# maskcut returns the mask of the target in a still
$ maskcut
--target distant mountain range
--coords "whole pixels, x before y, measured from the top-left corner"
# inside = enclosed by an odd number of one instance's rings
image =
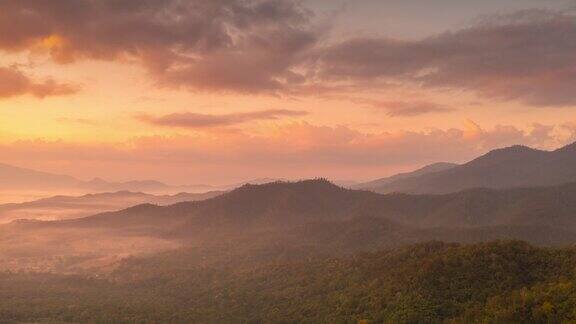
[[[95,178],[89,181],[83,181],[67,175],[58,175],[9,165],[0,163],[0,190],[33,190],[37,191],[46,190],[69,190],[73,192],[99,193],[108,192],[128,191],[133,192],[141,192],[157,194],[172,194],[180,192],[188,192],[199,193],[204,192],[230,190],[248,183],[253,184],[261,184],[278,181],[285,181],[285,179],[265,178],[260,178],[233,184],[220,186],[203,184],[177,185],[171,185],[155,180],[140,180],[121,182],[108,181],[100,178]]]
[[[390,193],[395,192],[421,194],[439,194],[448,193],[475,188],[490,188],[495,189],[558,185],[564,183],[576,181],[576,143],[551,151],[536,150],[525,146],[515,146],[494,150],[463,165],[441,164],[435,164],[412,173],[404,174],[359,185],[354,188],[376,191],[380,193]]]
[[[81,184],[81,182],[73,177],[62,175],[58,175],[22,168],[0,163],[0,189],[7,189],[11,190],[20,189],[28,189],[32,188],[39,189],[52,189],[66,187],[66,188],[75,187]]]
[[[157,205],[169,205],[186,201],[194,201],[206,199],[214,197],[223,193],[220,191],[213,191],[205,193],[181,193],[174,195],[154,195],[140,192],[121,191],[112,193],[105,193],[89,194],[81,196],[58,196],[22,203],[0,204],[0,224],[19,219],[42,220],[59,220],[83,217],[103,212],[123,209],[133,206],[147,203]]]
[[[98,178],[96,178],[90,181],[80,183],[78,187],[90,192],[103,192],[126,191],[140,192],[157,193],[166,193],[178,191],[202,192],[214,190],[218,189],[213,186],[202,184],[177,186],[169,185],[159,181],[153,180],[139,180],[123,182],[111,182]]]
[[[117,212],[111,212],[68,221],[38,224],[43,226],[120,229],[145,228],[164,237],[195,240],[228,238],[259,233],[277,233],[316,228],[314,238],[326,235],[326,229],[337,228],[332,239],[348,235],[350,231],[358,231],[357,238],[363,241],[374,235],[367,235],[381,229],[386,230],[373,237],[392,239],[393,243],[430,239],[480,241],[487,237],[498,238],[519,238],[542,244],[549,244],[571,241],[576,242],[576,199],[576,183],[550,187],[500,190],[477,189],[444,195],[418,195],[396,194],[383,195],[369,192],[344,189],[324,180],[311,180],[294,183],[271,183],[263,185],[246,185],[233,191],[208,200],[180,203],[168,206],[141,205]],[[301,235],[303,239],[311,235]]]
[[[121,192],[144,193],[156,195],[172,195],[183,192],[192,193],[208,193],[216,191],[228,191],[247,184],[256,185],[289,180],[282,178],[260,178],[224,185],[193,184],[187,185],[172,185],[154,180],[138,180],[122,182],[109,181],[99,178],[95,178],[89,181],[83,181],[70,176],[53,174],[9,165],[0,163],[0,191],[10,192],[29,191],[35,193],[27,196],[36,197],[31,199],[19,199],[19,201],[26,201],[50,196],[57,193],[73,194],[74,195],[88,193],[112,193]],[[348,188],[358,184],[358,181],[336,180],[335,183]],[[14,202],[5,198],[4,202]]]
[[[36,213],[37,219],[54,219],[58,217],[37,217],[46,210],[66,210],[71,219],[52,221],[20,221],[0,226],[0,247],[12,255],[22,255],[26,262],[39,258],[42,268],[64,254],[72,258],[86,254],[89,260],[144,251],[149,252],[182,245],[210,247],[223,243],[251,250],[269,246],[314,251],[321,254],[352,253],[432,240],[455,242],[477,242],[498,239],[518,239],[544,245],[576,244],[576,143],[554,151],[544,151],[517,146],[496,150],[462,165],[444,163],[367,184],[365,188],[390,194],[342,188],[324,179],[290,182],[262,179],[230,191],[211,198],[206,196],[161,197],[124,192],[113,194],[78,197],[59,197],[26,204],[3,206],[13,213]],[[80,210],[85,216],[90,209],[97,213],[97,207],[106,212],[82,218],[73,214]],[[101,242],[101,252],[93,252],[93,242]],[[34,259],[28,255],[31,248],[38,253]],[[140,203],[145,203],[118,211],[109,211]],[[17,253],[10,250],[15,247],[22,249]],[[219,247],[209,253],[219,253]],[[51,176],[41,175],[45,180]]]
[[[67,175],[58,175],[9,165],[0,163],[0,190],[61,190],[65,189],[72,190],[90,192],[106,192],[127,191],[156,193],[179,192],[202,192],[216,190],[216,188],[208,185],[197,185],[175,186],[152,180],[131,181],[123,182],[112,182],[97,178],[90,181],[83,181]]]
[[[420,176],[431,173],[443,171],[456,167],[459,164],[443,162],[439,162],[421,168],[411,172],[400,173],[392,176],[379,179],[363,183],[356,184],[351,187],[354,189],[377,191],[398,181]]]
[[[390,193],[395,192],[421,194],[441,194],[476,188],[502,189],[507,188],[556,185],[569,182],[576,181],[576,143],[551,151],[543,151],[519,145],[492,151],[469,162],[461,165],[443,162],[432,164],[412,172],[402,173],[393,176],[364,183],[356,183],[352,181],[335,181],[336,184],[349,188],[374,191],[381,193]],[[218,190],[230,190],[245,184],[262,184],[278,181],[286,181],[285,179],[271,178],[262,178],[223,186],[199,185],[175,186],[152,180],[146,180],[122,182],[112,182],[97,178],[90,181],[82,181],[66,175],[58,175],[0,164],[0,190],[37,189],[74,189],[86,192],[105,192],[128,191],[153,193],[202,192]]]

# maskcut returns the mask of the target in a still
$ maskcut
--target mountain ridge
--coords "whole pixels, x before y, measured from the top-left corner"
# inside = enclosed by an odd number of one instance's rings
[[[215,233],[220,231],[227,234],[236,230],[246,231],[289,228],[313,222],[345,221],[356,217],[373,217],[390,221],[398,225],[419,228],[474,228],[494,226],[547,226],[576,231],[576,220],[572,216],[576,211],[576,182],[558,186],[508,189],[501,190],[477,188],[449,194],[436,195],[384,194],[341,188],[325,180],[307,180],[293,183],[279,182],[262,185],[246,185],[230,192],[207,200],[192,202],[183,202],[168,206],[141,205],[121,211],[100,214],[66,222],[70,226],[92,226],[110,228],[129,228],[135,226],[159,226],[173,235],[184,237],[199,233],[199,229],[204,233]]]
[[[370,181],[354,185],[351,189],[371,190],[378,187],[389,184],[398,180],[404,179],[421,175],[436,172],[447,170],[454,167],[458,166],[458,164],[445,162],[438,162],[431,164],[427,165],[414,171],[408,172],[399,173],[391,176]]]
[[[574,143],[552,151],[539,150],[519,145],[493,150],[464,164],[455,166],[446,170],[419,175],[394,181],[369,189],[381,193],[399,192],[417,194],[445,194],[473,188],[484,188],[499,189],[541,186],[551,186],[576,181],[576,143]]]
[[[386,194],[341,188],[324,179],[294,182],[277,182],[260,185],[245,185],[237,189],[209,199],[162,206],[146,203],[122,210],[102,213],[82,218],[53,221],[19,221],[0,226],[0,247],[5,249],[0,255],[22,256],[17,259],[26,267],[62,267],[56,260],[65,254],[74,259],[78,255],[85,255],[90,262],[73,261],[69,267],[82,269],[90,264],[112,264],[121,256],[173,249],[179,246],[190,246],[209,250],[215,253],[223,243],[256,253],[271,246],[285,251],[308,251],[314,254],[349,254],[433,240],[469,243],[506,239],[524,240],[539,245],[565,245],[576,244],[576,182],[558,186],[494,190],[496,189],[477,188],[449,194],[436,195]],[[38,251],[34,257],[30,257],[29,250]]]
[[[59,195],[55,196],[22,203],[16,203],[0,204],[0,223],[3,223],[18,219],[56,220],[60,219],[79,218],[96,214],[101,212],[119,210],[135,205],[146,203],[151,203],[159,205],[169,205],[180,202],[207,199],[224,193],[220,191],[215,191],[204,193],[180,193],[173,195],[155,195],[141,192],[121,191],[117,192],[91,193],[79,196],[73,196]]]

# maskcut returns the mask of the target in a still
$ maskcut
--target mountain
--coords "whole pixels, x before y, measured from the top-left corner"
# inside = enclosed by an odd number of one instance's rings
[[[357,184],[351,187],[354,189],[367,190],[377,190],[382,187],[390,184],[396,181],[409,178],[431,173],[443,171],[456,167],[458,165],[453,163],[439,162],[424,167],[411,172],[401,173],[388,177],[375,180],[368,182]]]
[[[576,304],[576,248],[536,247],[510,239],[528,240],[534,244],[567,246],[576,243],[576,182],[555,186],[509,189],[474,189],[443,195],[382,194],[344,189],[322,179],[291,183],[276,182],[259,185],[246,185],[210,199],[164,206],[146,204],[78,219],[58,221],[18,221],[0,227],[0,322],[153,322],[258,323],[262,322],[347,323],[559,323],[572,321]],[[475,243],[466,246],[450,242]]]
[[[161,182],[152,180],[129,181],[127,182],[109,182],[99,178],[96,178],[92,180],[85,182],[80,185],[81,188],[94,192],[122,191],[149,192],[162,192],[167,191],[174,188],[173,187]]]
[[[576,183],[555,186],[498,190],[492,189],[474,189],[443,195],[378,194],[373,192],[344,189],[322,179],[289,183],[277,182],[260,185],[247,185],[207,200],[182,202],[166,206],[160,206],[148,203],[121,210],[80,218],[56,221],[20,221],[0,226],[0,258],[10,270],[25,269],[37,271],[59,269],[73,272],[84,271],[91,272],[114,265],[123,257],[183,247],[195,246],[217,254],[223,249],[232,254],[250,255],[263,253],[269,257],[284,255],[346,255],[433,240],[452,242],[474,243],[500,239],[518,239],[541,245],[566,245],[576,243]],[[269,248],[279,249],[283,252],[266,252]]]
[[[451,194],[439,195],[378,194],[366,191],[349,190],[336,186],[325,180],[309,180],[293,183],[278,182],[261,185],[246,185],[230,192],[204,201],[179,203],[169,206],[142,205],[117,212],[105,213],[85,218],[58,223],[52,225],[123,229],[147,227],[165,236],[195,239],[202,238],[214,239],[227,236],[246,235],[268,231],[285,231],[313,223],[347,222],[358,218],[377,219],[388,222],[391,228],[401,228],[434,230],[443,229],[474,230],[499,227],[504,228],[521,227],[530,231],[540,228],[543,233],[555,231],[576,232],[576,183],[547,187],[508,189],[504,190],[474,189]],[[433,236],[436,239],[442,239],[441,235]],[[539,239],[537,234],[534,241]]]
[[[576,248],[538,248],[522,242],[506,241],[466,245],[431,242],[345,257],[310,255],[307,250],[287,251],[273,246],[247,255],[235,250],[233,255],[224,247],[208,251],[198,248],[179,249],[154,255],[123,260],[120,266],[110,274],[97,276],[30,272],[0,272],[0,322],[7,323],[315,323],[572,323],[576,307]]]
[[[181,186],[171,185],[155,180],[137,180],[122,182],[110,182],[96,177],[94,180],[83,182],[78,186],[82,189],[89,192],[111,192],[122,191],[143,192],[159,194],[178,192],[205,192],[222,190],[217,187],[203,184],[183,185]]]
[[[214,197],[223,193],[218,191],[197,194],[193,193],[181,193],[174,195],[154,195],[140,192],[120,191],[112,193],[105,193],[89,194],[81,196],[56,196],[23,203],[13,203],[0,205],[0,223],[4,223],[19,219],[54,220],[77,218],[88,216],[107,211],[112,211],[146,203],[158,205],[168,205],[186,201],[194,201],[206,199]]]
[[[4,190],[27,189],[33,188],[36,189],[72,188],[79,185],[81,181],[69,176],[52,174],[28,169],[16,167],[0,163],[0,189]]]
[[[422,194],[438,194],[449,193],[474,188],[488,188],[497,189],[519,187],[549,186],[576,181],[576,143],[551,151],[536,150],[525,146],[515,146],[494,150],[465,164],[446,169],[446,170],[399,179],[376,186],[370,187],[371,190],[382,193],[396,192]]]
[[[159,181],[151,180],[140,180],[121,182],[116,182],[108,181],[98,178],[88,181],[82,181],[70,176],[53,174],[29,169],[21,168],[0,163],[0,190],[11,191],[23,190],[32,191],[48,191],[52,190],[83,193],[129,191],[136,192],[144,192],[158,194],[174,194],[180,192],[204,192],[222,190],[217,187],[201,184],[197,184],[178,186],[166,184]]]

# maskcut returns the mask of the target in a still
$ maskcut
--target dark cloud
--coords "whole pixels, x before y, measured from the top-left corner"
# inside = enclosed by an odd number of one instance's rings
[[[0,49],[18,51],[43,44],[55,60],[61,63],[68,63],[82,58],[107,60],[126,59],[135,59],[145,65],[150,72],[161,84],[169,86],[182,86],[198,89],[224,90],[250,92],[278,90],[295,78],[296,73],[290,69],[299,61],[300,54],[316,42],[316,34],[309,27],[310,12],[301,6],[298,1],[282,0],[61,0],[56,1],[34,0],[0,0],[0,30],[12,32],[0,34]]]
[[[77,92],[77,88],[71,85],[59,83],[50,79],[43,81],[37,81],[33,80],[21,71],[16,68],[10,67],[0,67],[0,98],[6,98],[28,94],[40,98],[51,96],[67,95]]]
[[[154,125],[172,127],[188,128],[192,129],[231,126],[251,121],[264,120],[275,120],[281,117],[291,117],[304,116],[308,112],[279,109],[272,109],[270,110],[265,110],[252,112],[215,115],[192,113],[175,113],[163,116],[157,117],[146,115],[141,115],[137,117],[140,120]]]
[[[81,59],[120,60],[135,61],[143,65],[160,86],[199,90],[261,93],[315,94],[321,88],[341,87],[345,84],[361,88],[380,87],[384,84],[408,82],[431,88],[467,90],[495,100],[516,100],[533,106],[564,106],[576,104],[576,63],[576,17],[572,11],[529,10],[484,19],[466,28],[418,40],[402,40],[386,38],[355,38],[339,42],[328,39],[312,22],[313,14],[296,0],[59,0],[0,0],[0,30],[9,32],[0,33],[0,50],[15,51],[43,48],[58,62],[66,63]]]
[[[534,106],[562,106],[576,104],[576,60],[576,17],[569,12],[562,13],[543,10],[529,10],[503,16],[496,16],[486,19],[471,27],[418,41],[403,41],[379,38],[362,38],[349,40],[326,49],[321,61],[321,74],[324,79],[335,80],[395,79],[415,82],[427,87],[462,89],[474,91],[486,97],[501,100],[518,100]]]

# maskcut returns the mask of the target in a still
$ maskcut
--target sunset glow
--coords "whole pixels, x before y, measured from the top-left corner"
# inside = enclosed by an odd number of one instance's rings
[[[243,324],[305,323],[410,324],[419,323],[576,323],[576,61],[576,0],[0,0],[0,323],[185,323]]]
[[[252,177],[301,178],[323,176],[332,179],[365,180],[407,170],[437,161],[462,162],[494,148],[520,143],[550,150],[573,141],[575,137],[573,38],[556,36],[576,33],[572,7],[569,1],[489,1],[473,5],[457,1],[408,1],[403,6],[394,1],[237,1],[191,1],[188,5],[173,1],[85,1],[58,1],[50,7],[39,1],[0,1],[0,27],[7,32],[0,36],[0,137],[1,162],[89,179],[96,176],[116,180],[151,178],[174,183],[228,183]],[[534,51],[530,44],[548,43]],[[450,12],[449,20],[440,13]]]

